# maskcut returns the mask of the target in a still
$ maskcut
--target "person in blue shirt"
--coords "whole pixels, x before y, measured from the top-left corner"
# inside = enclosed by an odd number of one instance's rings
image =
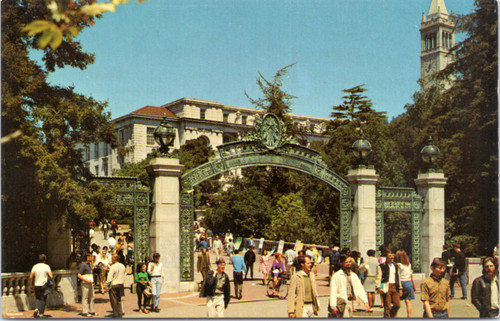
[[[244,261],[244,257],[240,255],[239,254],[239,250],[235,249],[234,254],[231,258],[233,266],[233,276],[235,291],[235,297],[241,300],[242,296],[243,278],[243,272],[247,273],[247,268]]]

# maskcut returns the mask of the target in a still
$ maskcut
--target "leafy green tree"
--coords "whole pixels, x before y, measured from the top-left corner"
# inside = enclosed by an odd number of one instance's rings
[[[297,239],[302,240],[305,242],[311,242],[315,227],[314,221],[308,216],[301,197],[293,193],[281,196],[278,200],[276,204],[273,208],[273,214],[270,225],[266,234],[268,238],[275,240],[292,240]]]
[[[24,33],[21,29],[28,23],[37,19],[49,19],[51,12],[37,1],[19,1],[7,0],[1,2],[2,10],[2,138],[14,132],[22,132],[20,137],[2,145],[2,271],[16,271],[29,269],[33,261],[25,260],[47,250],[46,233],[49,219],[57,220],[69,226],[77,226],[96,216],[96,209],[88,202],[89,192],[84,186],[90,177],[82,162],[82,146],[99,141],[115,145],[116,141],[109,119],[110,115],[105,111],[106,105],[77,93],[70,87],[51,86],[47,82],[47,75],[57,67],[71,66],[83,69],[95,60],[93,55],[84,52],[77,41],[61,43],[57,50],[43,50],[43,67],[29,57],[29,52],[35,48],[37,39]]]
[[[380,120],[385,120],[384,112],[377,112],[372,108],[373,104],[371,100],[366,96],[363,93],[368,90],[362,84],[342,91],[348,95],[342,96],[343,103],[339,105],[333,106],[333,111],[330,116],[339,122],[336,123],[341,123],[345,121],[357,121],[361,123],[377,119]]]
[[[209,208],[205,214],[204,223],[216,233],[224,233],[228,228],[236,235],[248,235],[264,236],[264,229],[270,224],[271,210],[271,198],[256,186],[252,186],[243,189],[237,188],[232,188],[220,195],[215,199],[214,205]]]
[[[441,149],[442,155],[435,165],[443,170],[448,179],[446,190],[446,214],[448,219],[455,223],[449,231],[452,238],[466,240],[478,239],[480,243],[476,251],[473,255],[488,255],[498,239],[498,102],[497,88],[498,70],[498,31],[497,2],[489,0],[478,0],[472,13],[457,19],[457,30],[465,33],[467,37],[454,48],[456,60],[436,77],[442,81],[440,85],[427,87],[414,95],[414,103],[406,106],[408,112],[398,119],[394,126],[398,130],[404,129],[407,134],[394,137],[409,165],[408,178],[424,167],[417,153],[426,143],[429,136],[434,137],[434,144]],[[447,81],[451,78],[456,78],[452,83]],[[449,89],[442,84],[450,84]],[[470,254],[476,250],[471,247]]]

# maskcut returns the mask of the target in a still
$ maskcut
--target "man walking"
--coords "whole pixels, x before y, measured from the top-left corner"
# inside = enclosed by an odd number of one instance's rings
[[[329,259],[329,285],[330,285],[332,277],[333,277],[335,266],[336,266],[339,255],[339,253],[336,249],[332,243],[330,246],[330,250],[327,255],[328,255]]]
[[[214,272],[212,270],[208,272],[206,281],[203,285],[203,287],[200,292],[200,297],[207,296],[207,310],[209,318],[218,317],[222,318],[230,300],[230,283],[228,275],[225,272],[225,262],[223,258],[219,258],[216,262],[217,264],[217,268]]]
[[[289,318],[294,318],[299,317],[304,318],[309,317],[310,319],[313,315],[317,315],[320,308],[318,298],[316,283],[314,273],[310,273],[312,268],[311,258],[305,255],[301,255],[297,257],[297,261],[301,268],[297,273],[292,276],[289,290],[288,299],[287,310]]]
[[[453,298],[455,293],[455,283],[458,279],[461,285],[462,289],[462,295],[461,299],[467,299],[467,290],[465,282],[466,262],[465,254],[461,251],[459,242],[453,245],[454,254],[453,252],[454,261],[454,265],[452,269],[451,277],[450,282],[451,298]]]
[[[29,279],[31,291],[34,291],[36,299],[35,304],[35,310],[33,315],[34,319],[44,315],[46,300],[49,293],[46,290],[46,285],[49,278],[53,280],[53,275],[51,271],[50,266],[46,264],[47,258],[46,254],[40,254],[39,257],[38,263],[33,266],[30,275]]]
[[[434,258],[431,265],[431,275],[425,279],[421,286],[421,299],[424,305],[423,318],[450,318],[450,308],[449,304],[450,292],[449,282],[443,277],[446,270],[446,263],[440,258]]]
[[[364,302],[367,311],[369,310],[368,299],[361,282],[356,274],[351,272],[352,264],[352,259],[343,254],[338,257],[342,268],[333,275],[330,284],[330,308],[332,313],[339,317],[348,318],[352,318],[352,315],[354,308],[352,303],[358,299]]]
[[[453,264],[451,264],[451,260],[452,256],[451,250],[449,250],[447,245],[443,245],[443,251],[441,255],[441,259],[445,262],[446,266],[446,270],[444,276],[445,277],[449,280],[451,275],[451,270],[453,266]]]
[[[220,255],[221,257],[223,247],[222,242],[217,234],[215,237],[215,239],[213,242],[213,249],[215,253],[215,260],[216,262],[219,261]]]
[[[294,268],[294,261],[297,256],[297,254],[294,250],[292,245],[289,249],[285,251],[284,256],[286,260],[286,268],[287,272],[290,272],[292,276],[295,273]]]
[[[254,244],[253,235],[249,235],[251,236],[245,240],[245,249],[249,249],[251,247],[249,246],[254,246]]]
[[[110,302],[113,313],[112,318],[122,318],[123,313],[121,299],[122,294],[124,290],[125,268],[123,264],[119,262],[119,256],[115,253],[112,257],[112,264],[110,269],[108,273],[107,284],[106,286],[109,293]]]
[[[497,318],[499,315],[499,303],[498,272],[498,266],[495,265],[495,261],[492,257],[484,258],[483,265],[483,275],[475,279],[472,284],[471,295],[471,301],[480,313],[480,318]]]
[[[201,273],[202,275],[202,282],[206,279],[208,271],[209,271],[211,266],[210,263],[210,258],[206,247],[202,247],[201,250],[201,254],[198,255],[197,267],[197,271]]]
[[[399,276],[399,267],[394,264],[394,255],[391,250],[385,250],[386,257],[386,261],[377,267],[376,288],[377,292],[381,295],[384,308],[384,318],[395,318],[400,307],[400,298],[402,294],[402,288]]]
[[[243,278],[243,270],[246,274],[247,268],[245,264],[243,256],[239,255],[239,250],[236,249],[234,252],[235,253],[231,258],[233,266],[233,274],[235,293],[235,297],[241,300],[242,296]]]
[[[84,317],[91,316],[95,316],[94,307],[94,302],[93,271],[93,261],[94,257],[92,253],[87,253],[86,258],[86,262],[81,264],[79,272],[77,276],[81,281],[82,301],[82,316]]]
[[[247,268],[247,272],[245,274],[245,280],[247,280],[248,273],[250,272],[251,278],[252,280],[253,278],[253,271],[254,263],[256,260],[256,256],[254,250],[253,251],[254,246],[252,245],[250,245],[247,251],[244,256],[244,258],[245,264]]]

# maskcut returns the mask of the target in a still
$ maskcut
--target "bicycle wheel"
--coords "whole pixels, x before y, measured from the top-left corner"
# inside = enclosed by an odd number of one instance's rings
[[[268,280],[268,281],[266,285],[266,292],[267,296],[272,297],[273,289],[273,280],[272,279]]]
[[[280,300],[281,299],[285,299],[287,297],[288,293],[288,284],[286,282],[282,282],[279,287],[279,292],[278,292]]]

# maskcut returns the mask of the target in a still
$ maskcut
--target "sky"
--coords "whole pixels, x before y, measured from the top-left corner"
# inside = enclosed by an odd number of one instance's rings
[[[108,102],[113,119],[148,105],[160,106],[184,97],[221,102],[225,105],[254,108],[244,93],[255,99],[263,96],[256,82],[260,72],[269,81],[280,68],[296,63],[283,80],[283,90],[298,98],[293,100],[292,113],[297,114],[329,118],[333,106],[342,103],[342,90],[366,83],[366,96],[371,99],[377,111],[386,111],[389,119],[403,113],[405,104],[412,103],[412,94],[420,88],[417,82],[420,76],[420,25],[423,11],[427,14],[431,0],[155,0],[140,2],[133,0],[111,13],[107,13],[92,27],[85,29],[78,37],[85,51],[96,54],[96,62],[83,71],[69,67],[58,70],[48,78],[53,85],[74,86],[77,92]],[[473,0],[444,0],[448,11],[463,14],[473,11]]]

